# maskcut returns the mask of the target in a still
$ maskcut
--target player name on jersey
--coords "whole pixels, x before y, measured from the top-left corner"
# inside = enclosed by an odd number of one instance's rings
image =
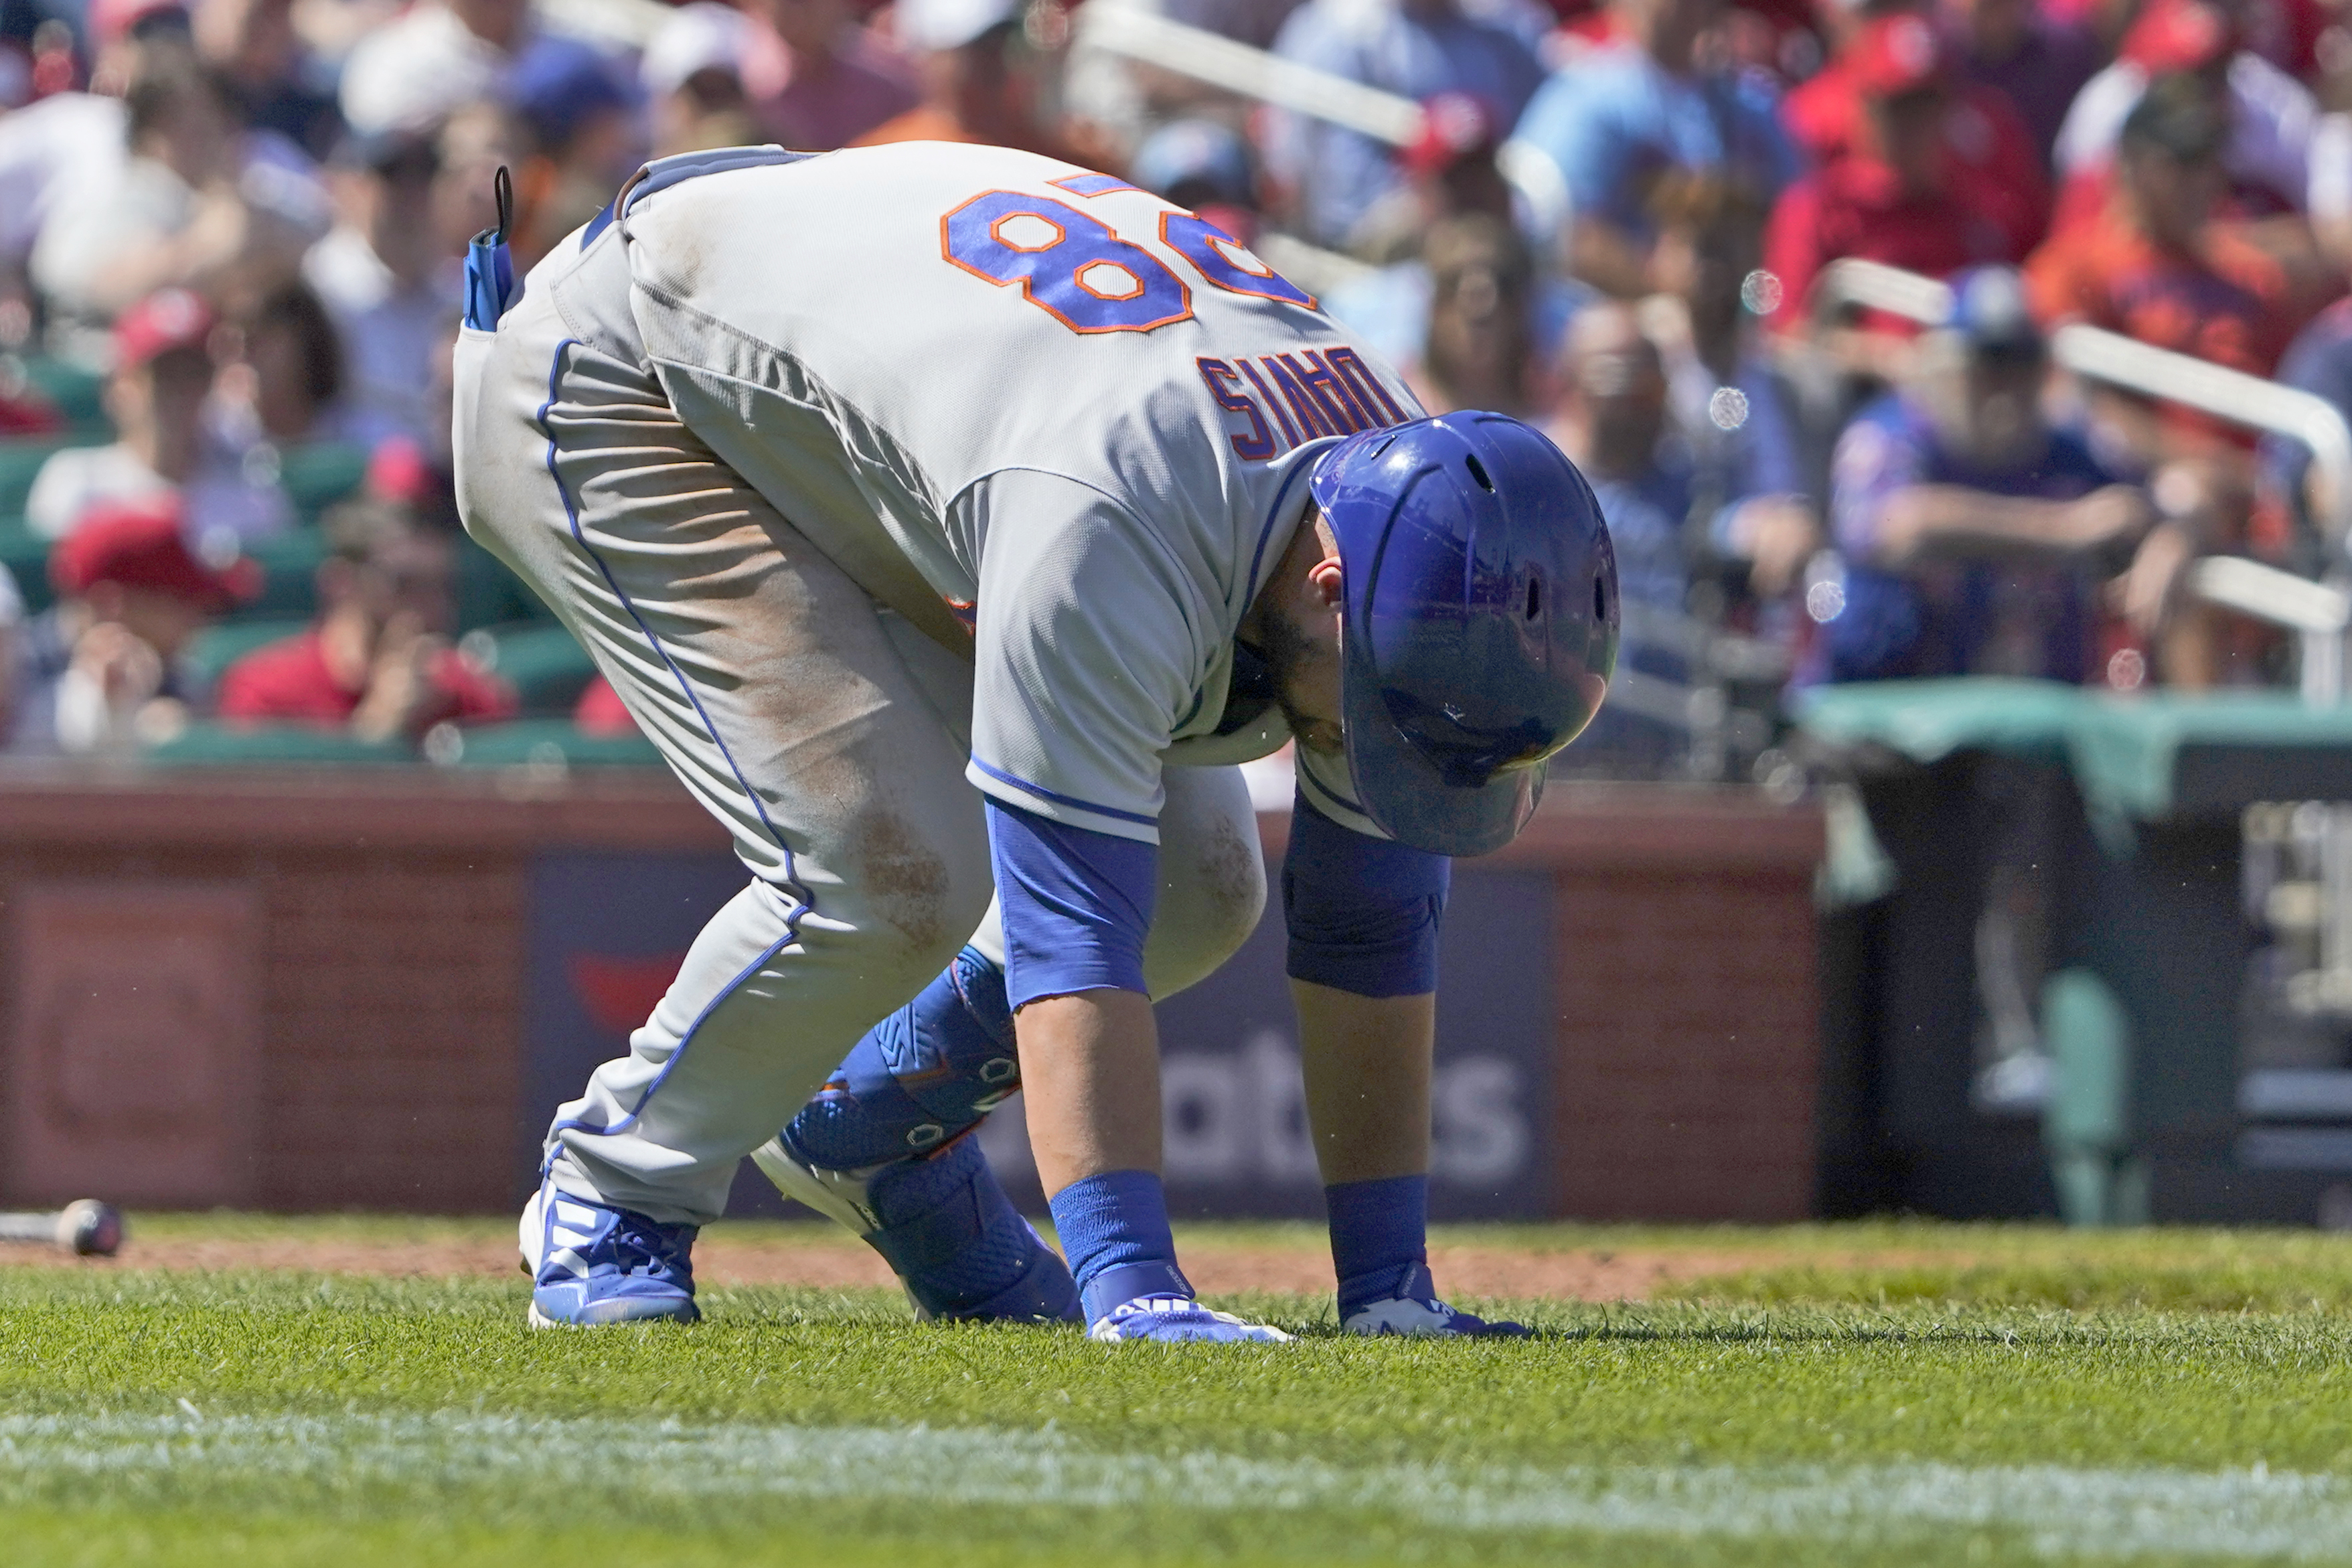
[[[1354,348],[1340,346],[1320,352],[1308,350],[1226,360],[1203,357],[1195,362],[1219,406],[1249,423],[1247,430],[1234,430],[1230,437],[1235,454],[1246,461],[1263,461],[1310,440],[1403,423],[1409,418]]]

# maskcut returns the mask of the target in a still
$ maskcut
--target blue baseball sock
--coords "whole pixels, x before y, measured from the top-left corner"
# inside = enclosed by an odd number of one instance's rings
[[[1342,1319],[1371,1302],[1399,1298],[1416,1270],[1425,1269],[1428,1179],[1425,1173],[1329,1185],[1326,1189],[1331,1245],[1339,1287],[1339,1308]]]
[[[1193,1297],[1194,1291],[1177,1267],[1161,1180],[1155,1173],[1125,1169],[1083,1178],[1053,1195],[1049,1202],[1062,1247],[1077,1284],[1087,1322],[1095,1323],[1122,1303],[1147,1295]]]

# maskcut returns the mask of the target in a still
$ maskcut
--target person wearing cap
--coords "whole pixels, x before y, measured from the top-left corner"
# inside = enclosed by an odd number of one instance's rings
[[[958,47],[984,29],[957,19],[958,9],[903,1],[896,9],[899,47],[893,47],[857,19],[856,9],[845,0],[751,0],[751,14],[759,20],[763,47],[745,59],[746,85],[754,83],[752,111],[767,138],[791,148],[816,151],[846,146],[917,107],[921,98],[916,67],[898,48],[920,51]],[[970,26],[973,28],[949,45],[936,40]]]
[[[861,147],[915,142],[957,142],[1008,146],[1059,157],[1067,153],[1054,129],[1041,123],[1042,104],[1037,63],[1022,33],[1023,0],[904,0],[893,10],[897,37],[911,57],[919,96],[916,105],[851,139],[849,144]]]
[[[2075,434],[2051,427],[2042,408],[2048,353],[2014,269],[1987,267],[1956,278],[1950,322],[1923,339],[1909,382],[1864,408],[1840,437],[1833,455],[1828,522],[1841,573],[1810,584],[1805,608],[1819,627],[1801,680],[1848,681],[1979,674],[2084,681],[2095,674],[2096,587],[2126,569],[2156,518],[2144,491],[2118,482]]]
[[[1465,6],[1454,0],[1306,0],[1285,22],[1275,46],[1276,55],[1421,103],[1448,93],[1466,94],[1486,105],[1496,125],[1510,126],[1524,112],[1543,79],[1530,11],[1499,6]],[[1341,247],[1372,205],[1405,182],[1393,148],[1361,133],[1294,112],[1276,111],[1265,146],[1268,171],[1286,194],[1300,234],[1316,244]]]
[[[419,522],[411,508],[370,495],[338,506],[322,523],[332,552],[318,571],[319,617],[302,633],[257,649],[232,663],[220,678],[215,710],[223,721],[243,724],[286,723],[340,729],[364,742],[415,741],[436,723],[488,721],[514,717],[518,706],[512,689],[449,643],[456,622],[454,539]]]
[[[215,384],[215,365],[210,342],[217,319],[201,298],[184,289],[165,289],[123,313],[113,332],[115,367],[105,386],[105,405],[118,438],[105,447],[63,448],[45,460],[26,498],[26,521],[32,532],[56,541],[78,531],[89,511],[103,503],[179,496],[192,539],[201,547],[219,538],[236,544],[279,533],[292,524],[291,508],[263,465],[249,465],[207,425],[207,404]]]
[[[350,136],[339,149],[330,176],[339,215],[337,225],[304,256],[302,277],[326,306],[341,337],[347,376],[343,428],[348,437],[371,445],[394,436],[421,440],[446,416],[432,406],[436,347],[446,338],[454,310],[447,263],[436,232],[434,196],[441,163],[436,141],[425,133],[388,132],[370,137]]]
[[[194,632],[259,589],[259,574],[251,560],[203,560],[186,545],[186,526],[175,500],[168,495],[103,505],[50,554],[49,570],[58,602],[17,630],[7,750],[18,755],[121,752],[175,731],[193,696],[177,661]]]
[[[1772,323],[1782,331],[1799,331],[1810,318],[1811,286],[1823,268],[1835,259],[1856,257],[1939,278],[1972,265],[2021,260],[2041,233],[2042,191],[2000,184],[1980,164],[1955,156],[1949,136],[1952,97],[1948,45],[1924,18],[1906,13],[1874,19],[1858,34],[1847,52],[1847,68],[1866,105],[1864,137],[1856,146],[1790,187],[1777,202],[1768,225],[1763,260],[1780,289]]]
[[[2222,163],[2228,110],[2205,79],[2179,72],[2154,81],[2125,123],[2118,147],[2114,191],[2095,218],[2063,229],[2032,258],[2025,274],[2034,311],[2046,327],[2075,320],[2257,375],[2268,375],[2301,323],[2333,288],[2315,253],[2298,268],[2273,247],[2255,244],[2242,225],[2216,216],[2227,178]],[[2210,422],[2181,411],[2166,413],[2160,440],[2216,429]]]
[[[2315,194],[2311,146],[2321,123],[2318,106],[2306,87],[2244,43],[2245,26],[2238,0],[2151,0],[2125,35],[2116,60],[2090,79],[2076,97],[2056,138],[2055,159],[2064,188],[2060,224],[2092,216],[2105,204],[2119,161],[2122,127],[2155,79],[2184,72],[2201,79],[2224,108],[2221,163],[2235,205],[2249,216],[2307,210]]]
[[[1213,973],[1258,923],[1265,890],[1244,763],[1297,742],[1298,794],[1283,880],[1307,1108],[1324,1179],[1344,1331],[1454,1336],[1496,1331],[1439,1299],[1425,1258],[1436,947],[1450,857],[1500,847],[1530,819],[1549,763],[1604,700],[1618,634],[1613,560],[1588,485],[1539,430],[1492,410],[1433,416],[1290,281],[1194,215],[1121,178],[1015,150],[928,142],[803,156],[750,148],[650,164],[596,224],[541,262],[501,313],[489,267],[458,360],[458,490],[467,529],[551,602],[678,774],[731,833],[748,880],[698,936],[668,997],[553,1121],[518,1239],[533,1276],[532,1321],[578,1327],[697,1316],[690,1250],[748,1152],[774,1184],[868,1240],[926,1317],[1085,1325],[1095,1340],[1278,1343],[1286,1334],[1202,1306],[1179,1268],[1160,1178],[1159,1049],[1150,1003]],[[1066,1264],[1029,1231],[969,1134],[1017,1086]]]
[[[1798,175],[1798,158],[1777,117],[1778,94],[1757,72],[1710,70],[1696,58],[1699,38],[1720,16],[1719,0],[1612,0],[1611,13],[1619,38],[1579,56],[1547,82],[1518,122],[1515,139],[1545,153],[1558,165],[1570,193],[1573,218],[1567,250],[1571,272],[1612,297],[1633,299],[1654,290],[1651,255],[1659,235],[1647,208],[1650,187],[1665,172],[1710,174],[1734,182],[1769,200]]]
[[[756,142],[761,139],[751,114],[741,63],[751,47],[752,24],[740,9],[716,0],[692,0],[673,11],[648,43],[639,62],[640,83],[650,103],[653,153],[657,157]]]

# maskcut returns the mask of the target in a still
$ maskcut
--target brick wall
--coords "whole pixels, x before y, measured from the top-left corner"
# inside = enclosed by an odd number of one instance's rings
[[[1555,1126],[1560,1212],[1590,1218],[1783,1220],[1804,1216],[1813,1201],[1818,1010],[1810,878],[1774,873],[1619,872],[1559,877]]]
[[[263,1075],[258,1089],[268,1117],[257,1150],[257,1196],[263,1206],[410,1208],[435,1211],[504,1208],[511,1199],[508,1163],[520,1090],[525,917],[523,859],[445,853],[355,856],[348,861],[280,865],[257,879],[266,890]]]

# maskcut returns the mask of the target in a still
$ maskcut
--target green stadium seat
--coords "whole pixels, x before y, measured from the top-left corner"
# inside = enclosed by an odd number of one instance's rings
[[[250,544],[247,553],[262,567],[265,574],[263,589],[257,600],[239,608],[236,620],[310,618],[316,611],[316,572],[330,552],[323,537],[317,530],[306,528]]]
[[[513,685],[526,714],[568,714],[596,669],[591,658],[561,623],[528,621],[477,629],[466,635],[465,647],[485,666]]]
[[[255,650],[303,631],[310,623],[305,619],[265,618],[237,618],[216,623],[197,633],[184,651],[182,661],[201,690],[211,690],[232,663]]]
[[[469,537],[459,537],[456,576],[459,629],[466,631],[496,627],[506,622],[534,621],[543,625],[556,624],[543,602],[497,558]]]
[[[21,521],[29,493],[39,469],[52,453],[68,447],[93,445],[88,440],[44,437],[0,440],[0,520]]]
[[[404,742],[362,742],[342,731],[299,725],[233,726],[206,721],[193,723],[178,738],[143,752],[145,760],[161,766],[257,766],[292,763],[335,764],[362,763],[406,763],[417,761],[415,750]]]
[[[0,568],[5,568],[15,581],[29,613],[37,613],[48,607],[54,598],[47,574],[48,542],[30,532],[18,518],[0,521]]]
[[[104,374],[58,359],[37,356],[17,361],[26,383],[54,405],[75,434],[95,436],[102,442],[112,439],[110,424],[103,405]]]
[[[281,449],[279,482],[301,520],[314,523],[330,507],[357,492],[364,479],[369,458],[369,448],[357,443],[321,440]]]
[[[456,727],[437,732],[431,748],[444,765],[468,768],[535,766],[539,767],[660,766],[661,757],[652,743],[635,731],[621,737],[595,737],[583,734],[567,719],[540,718],[488,725]],[[456,740],[454,747],[446,742],[452,734]]]

